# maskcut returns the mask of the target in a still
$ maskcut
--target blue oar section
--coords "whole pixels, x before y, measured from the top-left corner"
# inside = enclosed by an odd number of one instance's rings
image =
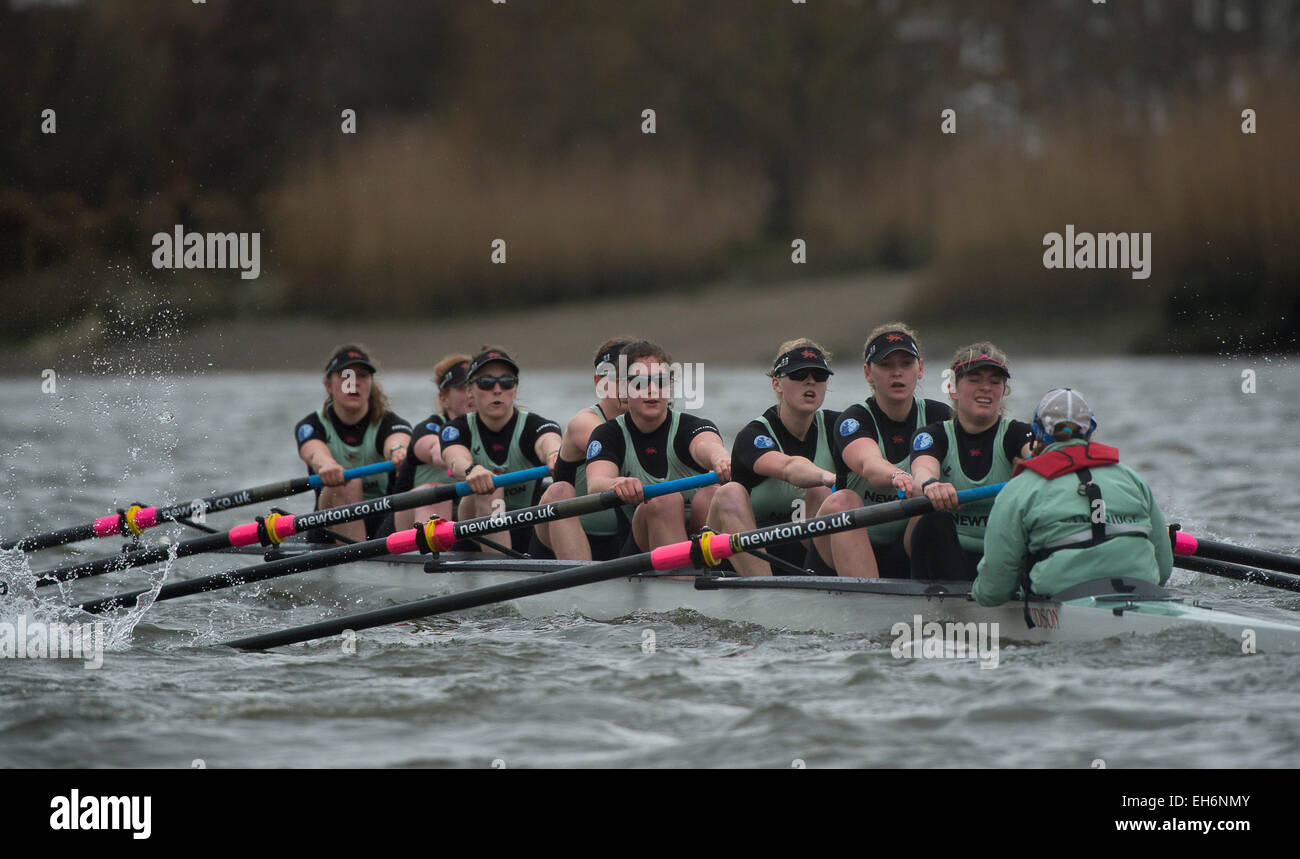
[[[1004,481],[996,484],[959,491],[957,495],[959,503],[964,504],[996,496],[1008,483]]]
[[[345,481],[360,477],[364,477],[376,474],[391,472],[395,470],[395,465],[390,460],[346,470],[342,473]],[[320,475],[312,475],[307,479],[311,489],[318,489],[324,487]]]
[[[533,468],[493,476],[493,482],[495,487],[511,486],[544,478],[551,473],[546,466],[538,466]],[[455,484],[455,490],[457,495],[462,497],[475,494],[466,481],[461,481]]]
[[[643,486],[644,498],[649,499],[678,492],[701,488],[718,482],[718,475],[712,471],[662,483]]]

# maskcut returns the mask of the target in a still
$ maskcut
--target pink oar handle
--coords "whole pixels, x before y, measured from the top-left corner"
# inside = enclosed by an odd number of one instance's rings
[[[1188,556],[1196,554],[1197,549],[1199,544],[1197,538],[1183,531],[1176,531],[1173,549],[1175,555]]]
[[[690,552],[692,544],[690,540],[653,549],[651,553],[651,562],[654,569],[661,571],[693,566]],[[721,560],[729,557],[733,554],[729,534],[715,534],[708,540],[708,547],[715,560]]]
[[[119,525],[119,515],[115,513],[108,516],[102,517],[93,523],[93,530],[95,537],[100,538],[115,536],[121,533]],[[135,519],[136,527],[141,530],[156,526],[159,522],[157,507],[140,508],[136,514]]]
[[[398,555],[418,551],[417,536],[417,529],[411,528],[391,534],[386,538],[385,543],[388,553],[394,555]]]
[[[231,546],[241,546],[257,544],[260,540],[258,533],[258,522],[251,522],[231,528],[227,535]],[[293,516],[287,515],[281,515],[276,518],[274,525],[276,535],[282,540],[297,534]]]

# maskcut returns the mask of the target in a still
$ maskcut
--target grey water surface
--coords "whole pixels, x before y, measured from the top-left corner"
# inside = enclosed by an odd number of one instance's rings
[[[629,767],[1081,767],[1300,767],[1300,655],[1243,654],[1238,643],[1198,629],[1081,644],[1003,645],[997,668],[984,669],[976,659],[897,659],[886,630],[847,635],[795,633],[718,621],[690,612],[639,614],[608,624],[570,615],[527,620],[505,605],[362,632],[352,654],[334,640],[250,655],[216,645],[219,641],[389,604],[382,594],[315,592],[305,577],[146,606],[111,619],[101,668],[73,660],[0,659],[0,765],[42,767]],[[301,474],[292,431],[295,421],[321,404],[320,377],[303,373],[219,374],[179,377],[143,373],[57,378],[54,391],[38,377],[0,379],[0,534],[7,538],[87,521],[132,502],[170,503]],[[1099,436],[1148,479],[1169,519],[1202,536],[1295,553],[1300,542],[1299,376],[1288,359],[1116,359],[1025,361],[1016,366],[1009,410],[1025,420],[1046,388],[1068,384],[1086,393],[1100,417]],[[88,619],[61,607],[71,600],[239,566],[227,558],[201,557],[33,593],[21,587],[30,570],[115,551],[121,541],[100,540],[33,554],[0,553],[0,573],[14,585],[0,601],[0,622]],[[716,420],[727,439],[773,401],[761,369],[703,368],[701,413]],[[1300,595],[1176,571],[1173,589],[1216,605],[1300,617]],[[579,372],[525,371],[520,403],[562,422],[591,400],[591,376]],[[414,422],[431,412],[433,387],[421,374],[381,375],[398,413]],[[839,409],[865,395],[865,383],[850,361],[834,378],[826,405]],[[265,511],[250,507],[210,517],[209,523],[227,528]],[[937,366],[921,382],[925,396],[943,397]],[[281,502],[294,513],[311,509],[308,494]],[[642,648],[646,629],[655,630],[655,648]]]

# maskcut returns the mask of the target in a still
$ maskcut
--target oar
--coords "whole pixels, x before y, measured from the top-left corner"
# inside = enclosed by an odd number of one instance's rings
[[[1208,559],[1265,568],[1293,574],[1300,575],[1300,558],[1290,555],[1239,546],[1198,538],[1186,532],[1175,531],[1173,553],[1182,556],[1195,556]]]
[[[1192,571],[1285,590],[1300,592],[1300,579],[1286,574],[1262,570],[1222,561],[1211,560],[1197,556],[1180,556],[1175,559],[1175,566]]]
[[[225,643],[240,649],[265,649],[455,611],[622,577],[652,570],[671,570],[696,564],[712,566],[738,552],[826,535],[920,515],[934,509],[929,497],[919,497],[887,502],[796,522],[784,523],[729,535],[715,534],[670,545],[625,558],[579,566],[516,581],[352,615],[277,632],[243,638]],[[1005,484],[998,484],[958,492],[959,504],[994,496]]]
[[[157,546],[40,572],[36,586],[42,586],[164,561],[172,555],[183,557],[205,552],[260,543],[267,545],[277,544],[294,535],[311,529],[362,519],[371,515],[436,503],[473,492],[468,483],[462,482],[414,490],[296,516],[273,514],[263,520],[237,526],[228,531],[187,540],[171,546]],[[545,465],[493,477],[494,487],[509,486],[543,478],[550,472]]]
[[[168,507],[142,507],[135,505],[87,524],[10,541],[0,541],[0,549],[16,549],[29,552],[94,538],[137,535],[147,529],[166,522],[189,518],[201,512],[222,511],[284,497],[323,486],[319,474],[267,484]],[[343,471],[344,480],[394,471],[394,464],[386,461]]]
[[[459,539],[582,515],[623,504],[615,491],[609,491],[457,522],[439,521],[372,540],[339,547],[312,551],[301,555],[164,585],[155,598],[155,602],[247,584],[385,555],[398,555],[416,551],[447,551]],[[715,472],[645,486],[644,492],[647,499],[708,485],[718,481]],[[130,604],[150,589],[141,589],[80,603],[76,608],[92,613],[100,613]]]

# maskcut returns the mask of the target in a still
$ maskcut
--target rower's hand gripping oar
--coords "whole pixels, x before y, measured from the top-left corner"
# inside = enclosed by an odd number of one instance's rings
[[[157,546],[105,558],[82,562],[41,572],[36,581],[37,587],[164,561],[174,552],[178,558],[210,551],[256,544],[275,545],[296,534],[319,527],[359,520],[374,514],[413,508],[471,494],[472,490],[466,481],[424,488],[295,516],[272,515],[254,522],[237,526],[228,531],[183,541],[173,546]],[[494,486],[510,486],[543,478],[550,473],[546,465],[494,476]]]
[[[310,551],[301,555],[164,585],[153,600],[157,602],[382,556],[447,550],[458,540],[511,529],[523,525],[532,525],[583,515],[623,504],[614,490],[456,522],[436,520],[381,538],[340,547]],[[646,499],[710,485],[718,480],[716,473],[707,472],[682,479],[644,486]],[[76,607],[91,613],[99,613],[130,604],[149,590],[142,589],[81,603]]]
[[[185,520],[201,513],[231,509],[289,496],[322,486],[320,475],[310,475],[253,487],[167,507],[144,507],[134,505],[86,524],[10,541],[0,541],[0,549],[17,549],[28,552],[95,538],[139,536],[145,530],[170,521]],[[343,471],[344,480],[394,471],[393,463],[386,461]]]
[[[796,522],[784,523],[730,535],[707,533],[698,538],[624,558],[570,568],[525,579],[348,616],[278,632],[241,638],[225,644],[242,649],[265,649],[390,624],[618,578],[652,570],[670,570],[693,564],[715,566],[722,560],[740,552],[908,518],[934,510],[930,499],[924,496],[878,504]],[[958,492],[959,504],[995,496],[1004,483]]]

